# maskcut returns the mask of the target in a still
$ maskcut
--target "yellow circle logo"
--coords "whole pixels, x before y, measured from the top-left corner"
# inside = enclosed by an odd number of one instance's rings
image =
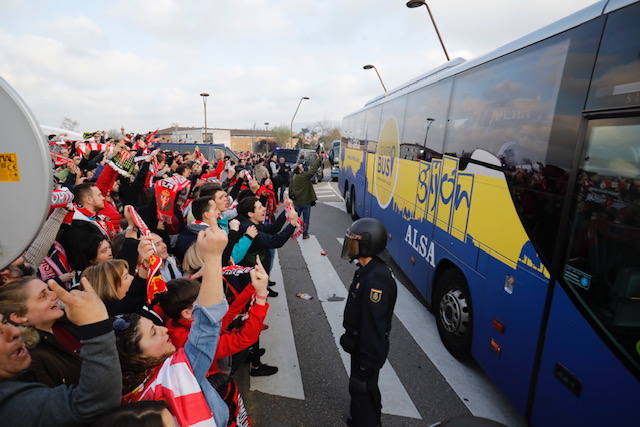
[[[396,119],[392,117],[386,120],[380,134],[380,139],[378,143],[375,157],[374,190],[378,203],[383,209],[387,207],[392,199],[396,184],[399,149],[399,134]]]

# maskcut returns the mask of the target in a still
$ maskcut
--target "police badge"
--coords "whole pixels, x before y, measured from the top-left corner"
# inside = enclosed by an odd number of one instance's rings
[[[372,288],[370,291],[370,301],[374,303],[377,303],[381,301],[382,295],[382,290],[374,289]]]

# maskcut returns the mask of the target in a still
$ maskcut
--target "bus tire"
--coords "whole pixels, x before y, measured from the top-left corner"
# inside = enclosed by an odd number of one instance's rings
[[[455,268],[449,268],[440,274],[435,285],[433,301],[433,312],[436,318],[437,327],[441,340],[451,355],[460,360],[468,360],[471,355],[472,329],[472,305],[465,277],[461,271]]]
[[[345,183],[345,188],[343,196],[345,201],[345,206],[347,213],[351,214],[351,199],[349,187],[348,183]]]
[[[349,211],[353,220],[357,220],[359,217],[356,212],[356,198],[355,189],[352,185],[349,194],[350,205],[350,209]]]

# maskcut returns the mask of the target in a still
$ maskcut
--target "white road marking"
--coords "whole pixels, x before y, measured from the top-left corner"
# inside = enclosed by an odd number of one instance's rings
[[[321,202],[327,205],[331,206],[340,210],[346,213],[347,213],[346,208],[344,204],[344,202]]]
[[[288,306],[285,291],[284,282],[277,252],[269,278],[277,283],[276,288],[280,295],[276,298],[269,298],[269,310],[265,322],[271,327],[260,334],[260,345],[266,349],[266,353],[262,358],[262,362],[279,367],[279,371],[275,375],[263,377],[250,377],[250,390],[291,398],[305,400],[302,380]]]
[[[344,331],[342,326],[344,306],[345,302],[330,302],[326,299],[333,295],[347,299],[347,291],[340,278],[327,257],[321,255],[322,249],[315,236],[307,240],[297,239],[320,301],[331,328],[333,336],[347,374],[350,370],[350,363],[348,354],[342,350],[339,344],[339,338]],[[382,396],[382,412],[389,414],[413,418],[422,419],[418,411],[388,360],[380,371],[379,384]]]
[[[518,412],[508,401],[496,386],[492,384],[484,374],[457,361],[446,349],[440,339],[437,329],[435,318],[409,291],[401,282],[396,279],[397,287],[397,299],[394,313],[427,356],[474,416],[489,418],[509,426],[522,426],[527,425]],[[337,238],[341,246],[345,238]]]
[[[326,184],[328,188],[332,190],[336,196],[344,202],[344,199],[340,193],[334,189],[334,187],[330,184],[332,183],[327,182]]]

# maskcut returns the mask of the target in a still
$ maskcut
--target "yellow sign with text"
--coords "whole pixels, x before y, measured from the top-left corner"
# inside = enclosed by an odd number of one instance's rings
[[[0,182],[19,182],[20,180],[19,170],[17,157],[16,153],[0,153]]]

